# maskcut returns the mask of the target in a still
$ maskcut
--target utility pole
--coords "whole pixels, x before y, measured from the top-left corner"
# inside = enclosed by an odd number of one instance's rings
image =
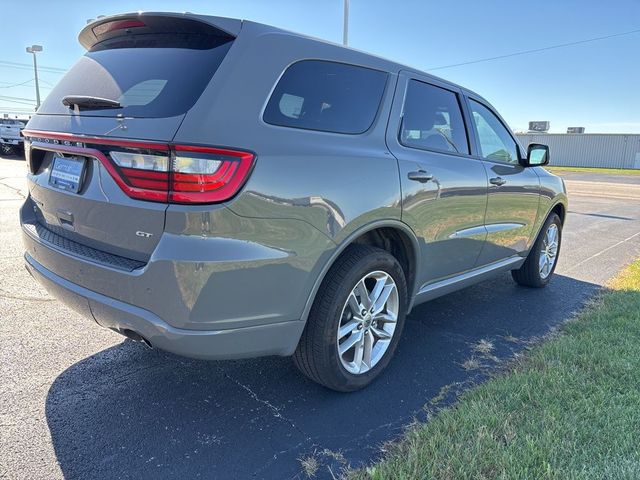
[[[33,55],[34,72],[36,95],[36,111],[40,106],[40,99],[39,84],[37,66],[36,53],[44,51],[42,45],[33,45],[30,47],[26,47],[26,52]]]
[[[344,4],[343,35],[343,43],[346,47],[348,44],[348,38],[349,16],[349,0],[344,0]]]

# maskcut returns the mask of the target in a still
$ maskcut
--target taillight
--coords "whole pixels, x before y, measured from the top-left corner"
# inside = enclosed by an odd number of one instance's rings
[[[230,149],[189,145],[171,145],[155,142],[133,141],[113,138],[87,137],[64,133],[25,130],[25,147],[33,143],[33,148],[63,152],[73,155],[81,155],[95,158],[101,162],[118,185],[130,198],[167,203],[190,204],[207,204],[227,201],[237,194],[249,177],[256,157],[250,152]],[[32,149],[26,148],[30,154]]]
[[[179,145],[174,148],[174,156],[172,160],[172,168],[170,200],[175,203],[207,203],[224,201],[234,196],[245,182],[250,172],[254,158],[251,153],[224,149]]]
[[[180,145],[174,147],[166,154],[162,155],[128,151],[110,151],[109,155],[118,168],[118,172],[128,186],[123,189],[130,197],[147,200],[186,204],[200,204],[226,201],[235,195],[246,180],[251,169],[254,156],[250,153],[224,149]]]
[[[170,153],[167,146],[165,151],[159,151],[152,153],[131,149],[126,151],[114,150],[109,150],[110,161],[106,159],[105,166],[124,192],[129,196],[137,199],[162,202],[169,202],[170,174],[169,170],[170,160]]]

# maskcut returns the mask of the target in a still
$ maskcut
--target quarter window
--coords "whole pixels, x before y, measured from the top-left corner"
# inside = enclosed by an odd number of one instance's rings
[[[387,73],[358,66],[326,61],[304,60],[291,65],[285,72],[276,87],[266,107],[263,117],[264,121],[270,124],[289,127],[338,133],[353,134],[363,133],[371,127],[380,105],[387,79]]]
[[[480,152],[482,157],[490,160],[513,164],[518,164],[518,148],[516,143],[502,123],[495,114],[483,105],[473,100],[470,100],[471,108],[474,124],[480,145]]]
[[[438,151],[469,154],[469,147],[465,127],[457,95],[451,91],[415,80],[409,82],[405,103],[400,136],[400,142],[406,146]]]

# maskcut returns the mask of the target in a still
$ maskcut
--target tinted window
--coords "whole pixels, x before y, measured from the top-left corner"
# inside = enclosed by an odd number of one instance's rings
[[[276,125],[306,129],[340,133],[355,134],[362,133],[369,129],[374,120],[382,98],[387,78],[387,73],[362,67],[331,62],[306,60],[295,63],[287,69],[278,83],[266,107],[263,118],[265,122]]]
[[[77,62],[50,93],[40,109],[39,113],[58,114],[68,114],[70,110],[61,103],[63,97],[69,95],[82,95],[95,96],[119,101],[124,108],[116,109],[84,109],[79,112],[83,115],[100,116],[114,116],[118,114],[134,117],[169,117],[185,113],[197,100],[221,63],[232,43],[230,39],[211,35],[152,34],[117,38],[99,43]]]
[[[471,108],[474,124],[480,145],[480,153],[483,158],[507,163],[518,164],[517,144],[496,115],[483,105],[473,100],[470,100]]]
[[[457,95],[452,91],[414,80],[409,82],[405,103],[400,138],[401,143],[407,146],[425,149],[456,153],[468,154],[469,150],[465,127]]]

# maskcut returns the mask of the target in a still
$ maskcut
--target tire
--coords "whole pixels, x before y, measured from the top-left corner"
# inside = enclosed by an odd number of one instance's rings
[[[348,247],[329,270],[316,296],[303,333],[293,357],[295,364],[302,373],[312,380],[326,387],[337,391],[346,392],[362,389],[379,376],[391,359],[397,347],[404,326],[407,304],[407,289],[405,275],[397,259],[385,250],[364,245],[353,245]],[[352,340],[362,339],[341,355],[338,349],[347,347]],[[385,302],[382,311],[374,316],[371,312],[379,308],[381,301]],[[369,295],[376,299],[376,292],[380,292],[377,303],[371,305]],[[361,310],[359,316],[353,313],[356,307],[359,311],[365,305],[371,308],[364,313],[366,309]],[[367,289],[367,295],[360,295],[362,286]],[[339,328],[344,333],[342,338],[338,338]],[[365,360],[368,351],[369,366]],[[372,286],[379,286],[380,290],[374,290]],[[395,316],[395,323],[391,320]]]
[[[0,145],[0,152],[1,154],[9,156],[14,154],[14,148],[12,145],[3,143],[1,144]]]
[[[536,288],[541,288],[546,286],[549,282],[555,270],[560,251],[562,232],[562,223],[559,216],[555,213],[551,213],[545,222],[541,230],[524,263],[519,270],[512,270],[512,278],[520,285]],[[555,228],[557,233],[556,239],[555,254],[553,257],[553,262],[550,268],[541,269],[541,258],[545,250],[551,251],[553,249],[547,249],[547,233]]]

